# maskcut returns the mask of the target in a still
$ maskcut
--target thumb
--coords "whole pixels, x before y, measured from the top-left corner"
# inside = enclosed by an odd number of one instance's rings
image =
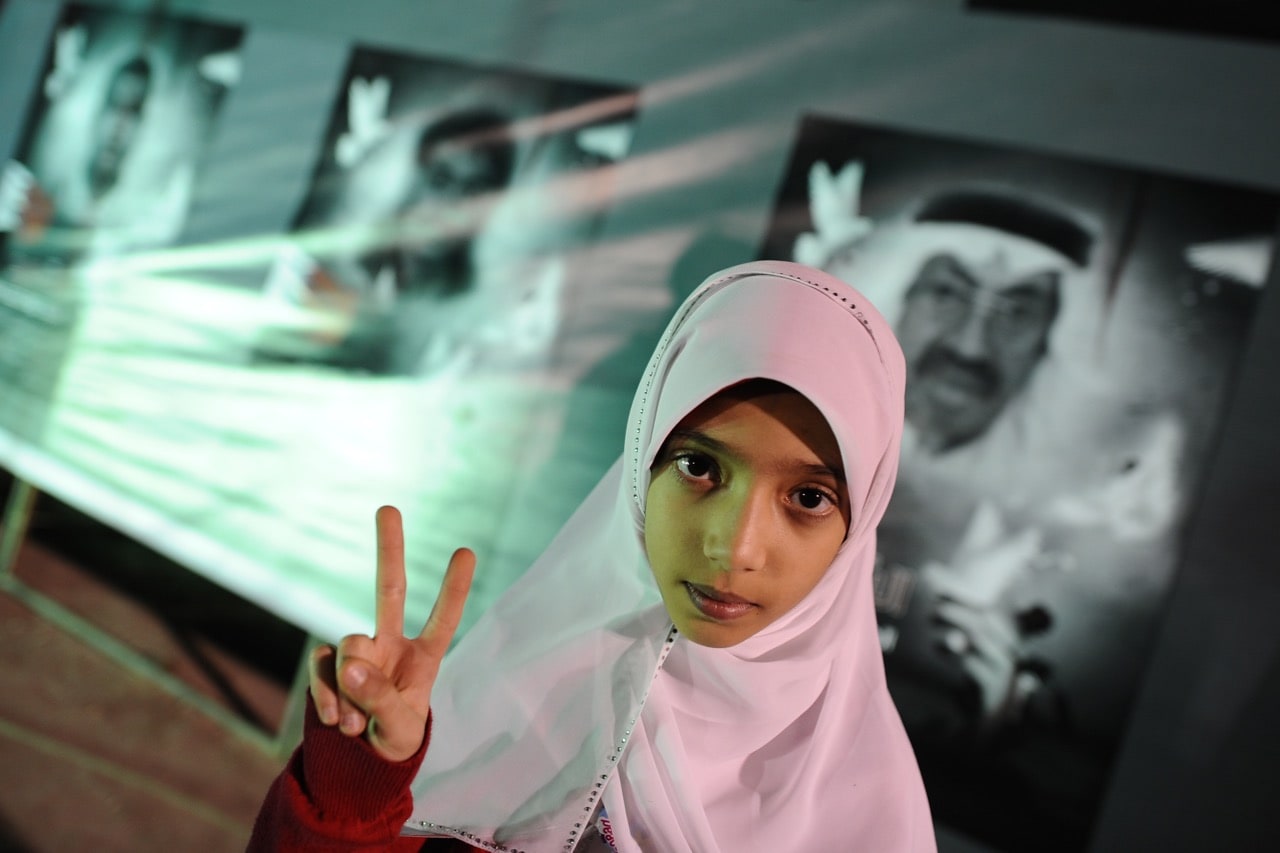
[[[369,723],[364,734],[377,753],[388,761],[401,762],[413,756],[421,746],[425,731],[426,717],[406,702],[397,686],[377,668],[362,660],[353,660],[344,664],[340,677],[342,692],[369,717]]]

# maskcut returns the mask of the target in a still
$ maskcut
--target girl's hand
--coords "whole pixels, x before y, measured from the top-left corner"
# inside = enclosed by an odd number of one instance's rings
[[[430,705],[431,690],[441,662],[459,624],[475,567],[475,554],[463,547],[453,553],[441,589],[426,625],[416,638],[405,637],[403,624],[406,589],[403,530],[400,512],[386,505],[377,511],[376,619],[374,636],[348,635],[336,647],[327,645],[316,648],[310,659],[310,691],[322,724],[337,725],[348,736],[364,735],[380,756],[395,763],[413,756],[421,746]]]

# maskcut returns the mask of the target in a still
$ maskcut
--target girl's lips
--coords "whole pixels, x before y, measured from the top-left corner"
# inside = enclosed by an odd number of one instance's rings
[[[720,621],[729,621],[744,616],[755,608],[755,604],[734,594],[719,592],[704,586],[685,582],[686,588],[693,604],[704,616]]]

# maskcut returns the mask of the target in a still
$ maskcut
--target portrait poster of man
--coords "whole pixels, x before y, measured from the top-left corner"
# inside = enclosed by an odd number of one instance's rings
[[[906,425],[899,482],[879,536],[876,599],[889,684],[921,762],[935,816],[947,828],[996,850],[1080,850],[1086,846],[1180,555],[1180,544],[1212,454],[1231,379],[1271,265],[1277,203],[1272,194],[1178,177],[811,116],[801,123],[762,253],[824,267],[858,286],[894,325],[907,361]]]
[[[82,301],[75,271],[97,259],[168,246],[181,234],[204,148],[225,94],[238,81],[241,28],[70,4],[59,17],[13,158],[0,165],[0,391],[6,395],[0,426],[24,441],[38,437]]]
[[[53,265],[66,265],[86,258],[171,245],[182,232],[200,160],[226,92],[238,82],[242,28],[72,4],[65,9],[53,38],[39,92],[25,126],[15,160],[6,166],[6,184],[26,191],[14,194],[10,206],[40,208],[25,241],[16,236],[10,246],[10,264],[35,260]]]
[[[295,241],[281,253],[266,280],[266,295],[310,310],[304,322],[268,331],[259,348],[259,356],[325,364],[380,375],[432,375],[484,364],[526,364],[546,353],[558,327],[565,252],[589,237],[608,195],[609,167],[627,152],[634,118],[634,94],[612,87],[470,66],[359,48],[349,62],[310,189],[292,227]]]

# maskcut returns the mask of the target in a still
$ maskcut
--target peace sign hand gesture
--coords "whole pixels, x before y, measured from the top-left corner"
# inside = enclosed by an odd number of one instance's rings
[[[471,584],[476,560],[473,552],[462,547],[452,554],[442,586],[427,623],[416,638],[405,637],[403,627],[406,590],[403,529],[400,512],[386,505],[376,513],[377,532],[376,611],[374,636],[348,635],[336,646],[319,646],[310,658],[310,691],[322,724],[339,726],[342,733],[352,736],[364,735],[380,757],[392,762],[407,760],[421,747],[430,705],[430,694],[441,662],[455,634]]]

